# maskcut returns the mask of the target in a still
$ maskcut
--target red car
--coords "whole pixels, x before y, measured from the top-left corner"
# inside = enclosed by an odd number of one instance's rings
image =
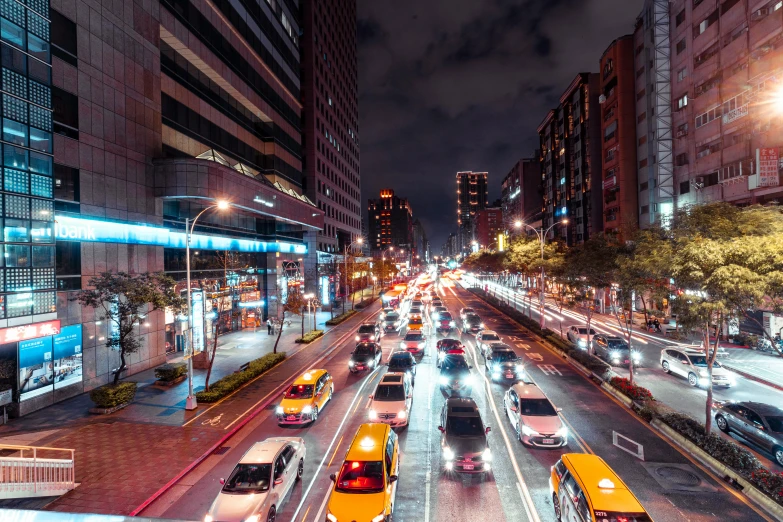
[[[458,354],[465,355],[464,345],[459,340],[450,338],[445,338],[437,341],[436,345],[437,355],[438,353],[437,367],[440,367],[440,363],[446,355],[453,354]]]

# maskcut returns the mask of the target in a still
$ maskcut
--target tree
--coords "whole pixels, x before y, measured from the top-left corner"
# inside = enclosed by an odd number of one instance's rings
[[[98,311],[98,318],[109,322],[109,332],[106,343],[106,347],[119,351],[120,359],[120,366],[114,370],[114,385],[118,384],[121,373],[127,369],[126,356],[138,352],[142,342],[136,329],[151,312],[169,308],[177,314],[182,312],[186,305],[185,300],[174,291],[175,282],[168,276],[161,274],[146,274],[133,275],[123,272],[112,273],[106,272],[90,279],[89,284],[91,288],[81,290],[72,300],[79,302],[82,306],[90,307]]]
[[[223,297],[222,296],[217,299],[216,319],[213,322],[214,335],[213,336],[213,344],[211,354],[209,355],[208,362],[207,372],[205,380],[205,391],[209,393],[209,384],[211,373],[216,355],[216,352],[218,344],[218,337],[221,329],[222,317],[222,313],[226,308]]]
[[[673,216],[670,235],[671,249],[671,272],[678,287],[684,291],[684,295],[675,301],[678,312],[678,322],[690,329],[701,328],[707,363],[707,375],[703,376],[707,385],[706,424],[707,434],[711,429],[712,371],[720,343],[719,333],[726,321],[770,303],[775,307],[779,306],[783,295],[780,291],[783,277],[783,214],[779,208],[757,206],[738,208],[725,203],[714,203],[680,210]],[[715,325],[716,340],[714,348],[710,348],[710,329]]]
[[[282,289],[277,289],[280,319],[280,324],[277,337],[273,349],[273,353],[277,353],[277,348],[285,325],[286,315],[296,315],[303,312],[303,308],[306,307],[307,303],[303,296],[303,294],[297,290],[289,289],[284,301],[282,298]]]
[[[504,266],[511,272],[523,274],[528,280],[540,278],[543,270],[553,280],[558,280],[562,274],[564,266],[564,249],[562,244],[558,242],[545,243],[543,260],[541,250],[541,241],[536,237],[522,235],[515,238],[510,244],[504,259]],[[529,287],[527,291],[529,312],[532,318],[531,301],[533,296]],[[540,291],[544,291],[543,287]]]

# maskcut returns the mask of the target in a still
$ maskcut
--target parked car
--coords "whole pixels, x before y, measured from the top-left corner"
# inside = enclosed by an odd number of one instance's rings
[[[734,433],[757,446],[771,453],[779,465],[783,467],[783,408],[755,402],[714,401],[712,407],[715,417],[716,424],[720,430],[726,433]]]
[[[641,366],[642,360],[641,353],[637,351],[631,352],[627,343],[623,338],[616,336],[611,336],[603,334],[597,334],[592,340],[594,354],[608,363],[614,366],[629,366],[632,357],[635,368]]]
[[[518,440],[525,445],[540,447],[550,447],[554,448],[566,446],[568,442],[568,431],[558,414],[559,410],[554,407],[546,396],[535,384],[517,383],[510,388],[505,394],[503,403],[505,412],[516,432]]]
[[[375,391],[370,397],[371,401],[369,412],[369,418],[371,422],[378,422],[388,424],[393,427],[404,427],[408,425],[413,396],[412,391],[412,384],[409,376],[405,373],[395,373],[384,374]]]
[[[365,323],[360,325],[355,336],[355,341],[360,342],[379,342],[381,335],[381,331],[377,324],[371,323]]]
[[[571,325],[567,331],[567,336],[568,340],[575,344],[580,349],[587,350],[594,335],[596,335],[596,331],[592,328],[588,329],[585,325]]]
[[[707,385],[708,369],[707,358],[703,351],[684,348],[665,348],[661,350],[660,362],[663,369],[666,373],[671,373],[687,378],[689,384],[694,387]],[[712,370],[712,386],[733,387],[736,383],[734,375],[723,368],[719,362],[715,360]]]
[[[491,344],[498,343],[502,342],[501,338],[495,331],[491,330],[482,330],[477,333],[476,338],[476,343],[479,350],[482,356],[486,357],[486,353],[489,348]]]
[[[500,343],[490,345],[485,355],[485,372],[492,381],[501,380],[510,380],[514,381],[521,380],[524,376],[525,369],[521,359],[517,355],[513,349],[507,345]]]
[[[405,350],[417,357],[422,357],[425,352],[427,344],[427,340],[420,330],[412,330],[407,332],[400,344],[401,349]]]
[[[404,352],[398,352],[393,354],[389,359],[387,363],[387,368],[388,372],[406,373],[410,375],[412,384],[415,384],[416,366],[416,362],[412,354],[406,351]]]
[[[437,429],[442,433],[441,441],[443,469],[447,472],[468,473],[491,473],[492,454],[487,441],[487,435],[490,431],[490,427],[485,427],[478,408],[474,400],[470,398],[449,398],[443,408],[441,414],[441,422]]]
[[[441,391],[445,391],[448,395],[469,396],[472,392],[474,379],[471,373],[472,366],[469,365],[464,355],[456,354],[448,354],[442,360],[440,366],[439,382]]]
[[[276,515],[295,483],[301,479],[304,469],[306,450],[304,439],[297,437],[277,437],[255,443],[241,458],[239,462],[226,479],[220,479],[221,489],[208,511],[205,519],[210,520],[230,522],[241,522],[249,520],[275,520]]]
[[[480,317],[476,314],[468,314],[463,321],[463,331],[467,333],[477,333],[485,327],[485,326]]]
[[[355,349],[351,352],[351,356],[348,363],[349,369],[353,374],[359,371],[372,370],[380,364],[382,355],[382,350],[380,344],[372,342],[361,342],[356,345]]]

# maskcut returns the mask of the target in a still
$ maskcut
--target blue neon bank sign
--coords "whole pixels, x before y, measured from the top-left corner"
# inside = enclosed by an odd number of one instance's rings
[[[95,220],[63,215],[57,215],[55,219],[55,235],[57,240],[108,243],[135,244],[158,246],[173,248],[186,248],[186,233],[162,227]],[[206,250],[221,250],[264,253],[269,252],[278,252],[288,254],[307,254],[307,245],[284,242],[271,242],[198,234],[192,234],[191,239],[191,248]]]

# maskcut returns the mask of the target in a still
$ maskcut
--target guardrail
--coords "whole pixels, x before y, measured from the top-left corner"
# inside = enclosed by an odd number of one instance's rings
[[[67,493],[75,487],[74,449],[5,445],[0,445],[0,499],[57,496]],[[55,458],[64,454],[68,454],[70,458]]]

